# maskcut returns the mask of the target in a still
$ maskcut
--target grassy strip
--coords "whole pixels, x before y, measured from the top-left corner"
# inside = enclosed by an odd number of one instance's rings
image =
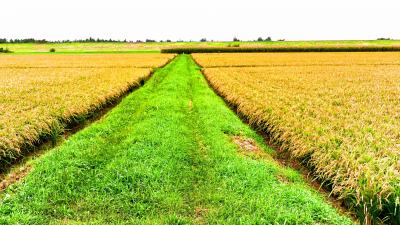
[[[34,170],[21,183],[13,185],[1,194],[0,222],[5,224],[22,223],[47,224],[51,223],[120,224],[253,224],[257,223],[270,224],[352,224],[348,218],[338,215],[335,209],[328,205],[321,196],[306,185],[298,173],[281,167],[271,159],[261,160],[241,154],[240,148],[232,142],[232,137],[255,140],[256,144],[266,152],[272,152],[263,143],[263,139],[245,125],[240,120],[208,86],[198,68],[189,56],[181,55],[164,68],[157,71],[152,78],[143,87],[126,98],[103,119],[73,136],[64,144],[31,164]]]
[[[249,53],[256,52],[389,52],[400,51],[400,46],[302,46],[273,46],[269,47],[200,47],[166,48],[161,50],[161,53],[173,53],[180,54],[184,53],[188,54],[195,53],[234,53],[245,52]]]

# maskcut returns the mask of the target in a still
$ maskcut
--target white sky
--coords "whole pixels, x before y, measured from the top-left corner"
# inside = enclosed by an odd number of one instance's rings
[[[76,39],[92,37],[135,40],[149,38],[153,39],[196,40],[205,37],[209,40],[231,40],[235,36],[244,40],[270,36],[274,39],[284,38],[288,40],[365,39],[375,39],[379,37],[387,37],[400,39],[400,0],[394,0],[263,0],[247,0],[243,1],[235,0],[203,0],[199,1],[185,0],[149,0],[143,1],[119,0],[0,0],[0,38],[32,38],[53,40],[62,39]]]

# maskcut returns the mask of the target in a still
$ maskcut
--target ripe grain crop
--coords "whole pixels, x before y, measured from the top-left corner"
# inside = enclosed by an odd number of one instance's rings
[[[388,219],[396,225],[400,220],[400,101],[400,53],[281,53],[277,54],[195,54],[194,57],[198,63],[205,67],[204,74],[214,88],[229,102],[237,107],[237,111],[248,119],[251,124],[268,132],[272,139],[295,157],[306,161],[317,177],[332,188],[332,193],[346,200],[349,205],[354,208],[363,222],[372,223],[380,218]]]
[[[133,54],[119,55],[108,54],[104,55],[10,55],[0,57],[0,161],[2,165],[20,155],[23,149],[35,144],[43,137],[50,137],[61,132],[66,124],[81,119],[119,97],[149,77],[153,67],[158,67],[168,62],[174,55],[146,54]]]

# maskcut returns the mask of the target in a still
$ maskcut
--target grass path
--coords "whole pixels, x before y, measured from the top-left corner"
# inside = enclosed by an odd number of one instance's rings
[[[14,224],[18,222],[22,224],[139,224],[351,224],[350,219],[339,215],[321,196],[306,185],[298,173],[281,167],[264,153],[247,151],[246,147],[260,148],[267,153],[273,151],[262,144],[263,140],[238,118],[208,86],[200,71],[188,55],[180,55],[164,68],[157,71],[154,75],[144,86],[127,97],[104,118],[68,139],[64,144],[33,162],[33,171],[20,183],[13,185],[0,195],[0,224]],[[233,138],[243,145],[243,149],[233,142]]]

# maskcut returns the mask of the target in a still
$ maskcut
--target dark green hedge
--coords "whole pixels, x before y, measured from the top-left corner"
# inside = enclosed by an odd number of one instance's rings
[[[249,52],[247,53],[256,52],[379,52],[400,51],[400,46],[354,46],[332,47],[327,47],[264,47],[260,48],[244,47],[233,48],[229,47],[220,47],[198,48],[168,48],[160,50],[163,53],[175,53],[180,54],[184,53],[188,54],[195,53],[232,53]]]
[[[10,50],[6,48],[4,49],[5,48],[0,48],[0,53],[12,53],[12,51],[10,51]]]

